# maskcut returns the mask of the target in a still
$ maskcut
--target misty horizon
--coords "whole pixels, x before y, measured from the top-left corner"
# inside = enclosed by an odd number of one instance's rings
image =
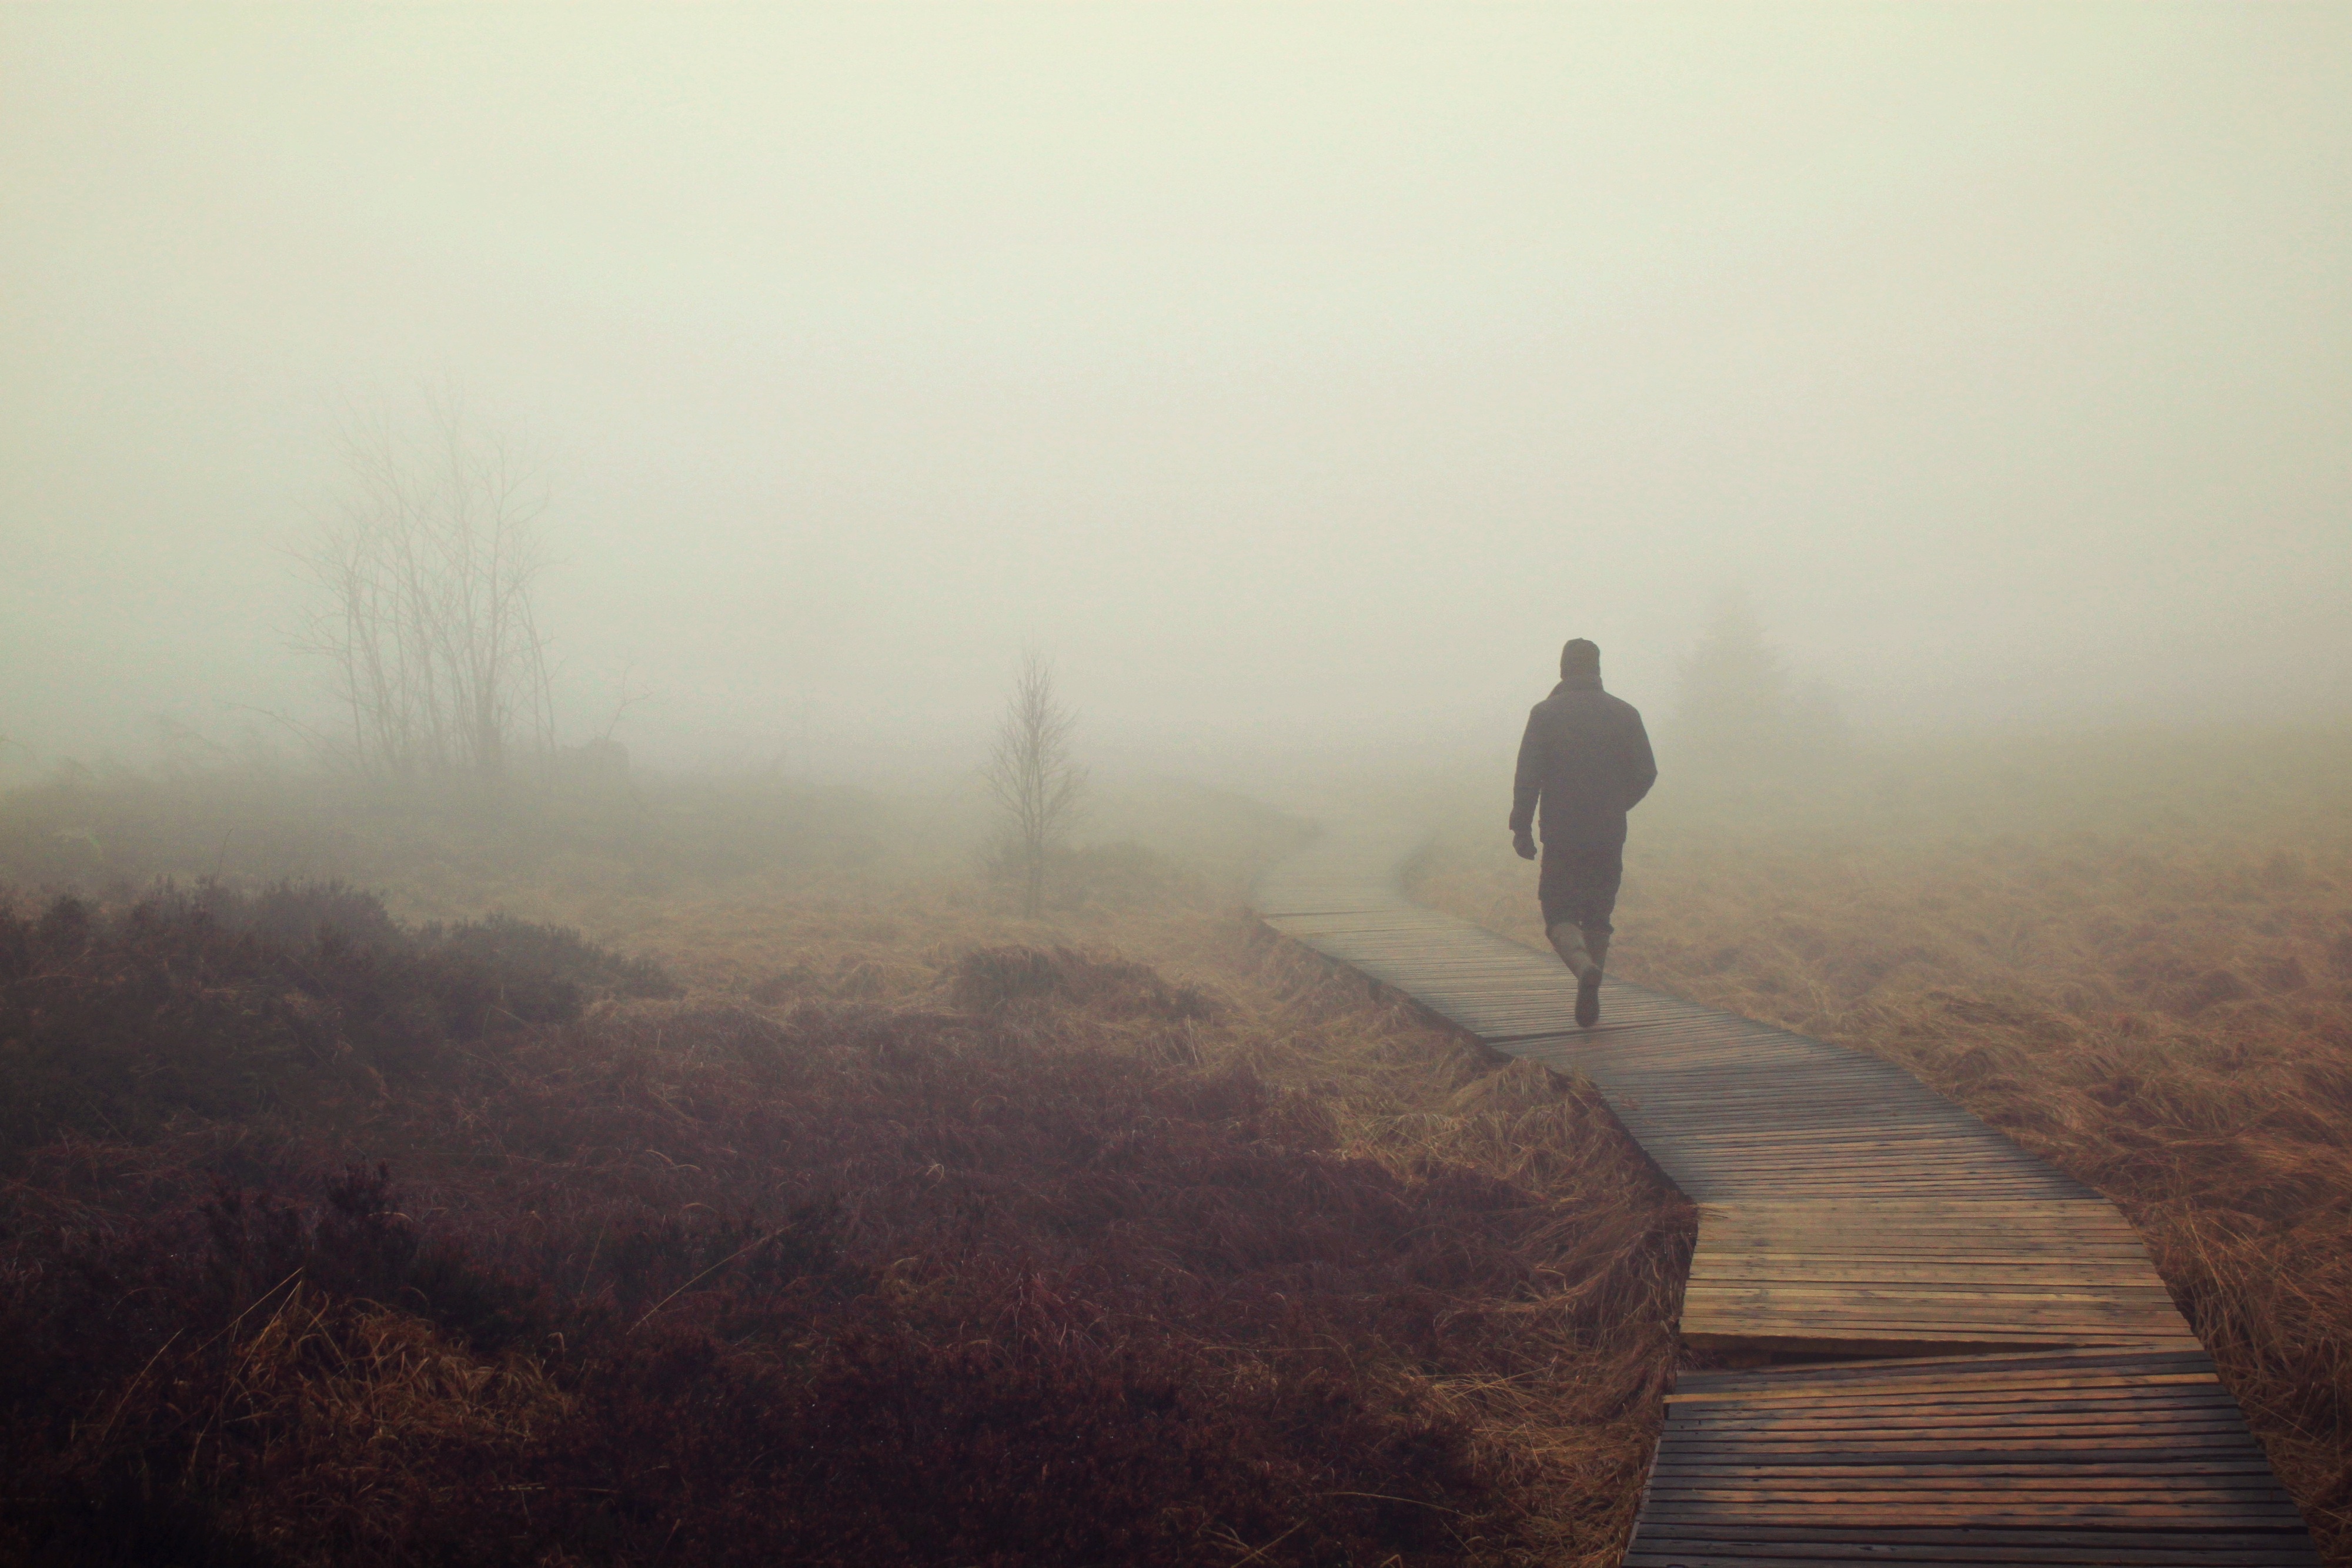
[[[2231,9],[1248,11],[893,8],[811,12],[19,9],[0,16],[1,371],[0,625],[10,775],[73,757],[146,757],[166,720],[220,741],[325,719],[320,673],[288,651],[306,598],[289,557],[337,504],[337,432],[358,410],[409,417],[438,388],[530,451],[549,482],[543,588],[562,741],[603,731],[625,677],[645,695],[613,732],[643,760],[878,778],[963,768],[982,745],[1024,646],[1053,655],[1087,754],[1244,778],[1247,759],[1342,748],[1508,747],[1567,636],[1598,641],[1609,685],[1671,730],[1678,670],[1727,593],[1744,593],[1793,680],[1827,693],[1861,735],[2092,724],[2337,723],[2352,714],[2352,304],[2346,296],[2352,19],[2319,5]]]

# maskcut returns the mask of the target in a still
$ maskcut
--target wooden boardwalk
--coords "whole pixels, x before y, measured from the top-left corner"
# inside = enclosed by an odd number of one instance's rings
[[[1597,1029],[1573,1025],[1574,983],[1556,957],[1407,901],[1396,882],[1419,837],[1379,825],[1343,824],[1260,879],[1255,903],[1269,926],[1398,990],[1496,1050],[1589,1079],[1665,1175],[1698,1206],[1699,1233],[1679,1325],[1686,1344],[1821,1364],[1680,1377],[1626,1563],[1651,1568],[1882,1563],[2314,1564],[2317,1561],[2301,1520],[2121,1213],[1886,1061],[1611,979]]]

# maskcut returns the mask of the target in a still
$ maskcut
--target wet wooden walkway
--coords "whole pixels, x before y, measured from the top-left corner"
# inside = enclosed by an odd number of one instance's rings
[[[1889,1062],[1612,979],[1598,1028],[1573,1025],[1574,983],[1557,958],[1408,901],[1397,879],[1420,838],[1392,827],[1343,823],[1259,880],[1255,903],[1270,927],[1399,991],[1498,1051],[1589,1079],[1657,1165],[1698,1207],[1699,1233],[1679,1325],[1688,1346],[1759,1353],[1782,1365],[1679,1378],[1626,1563],[1648,1568],[1786,1568],[1829,1563],[2310,1564],[2317,1561],[2301,1520],[2121,1213]]]

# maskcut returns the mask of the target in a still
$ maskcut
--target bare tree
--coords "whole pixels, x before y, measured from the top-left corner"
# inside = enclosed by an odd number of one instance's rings
[[[1034,918],[1041,912],[1047,857],[1080,817],[1087,770],[1072,761],[1068,742],[1077,716],[1056,697],[1053,665],[1041,653],[1028,649],[1024,655],[983,775],[1003,814],[1003,851],[1007,866],[1023,879],[1024,914]]]
[[[342,438],[345,481],[335,510],[299,558],[324,599],[296,645],[325,661],[346,723],[348,761],[368,777],[396,783],[465,777],[497,782],[552,752],[551,676],[532,595],[544,561],[535,525],[547,502],[545,483],[502,433],[469,418],[454,398],[430,398],[425,419],[406,423],[383,414],[348,423]]]

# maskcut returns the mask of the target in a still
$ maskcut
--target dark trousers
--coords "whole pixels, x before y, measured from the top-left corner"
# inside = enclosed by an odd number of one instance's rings
[[[1605,936],[1613,930],[1610,918],[1622,879],[1622,843],[1544,843],[1538,892],[1547,929],[1565,923],[1580,926],[1588,936]]]

